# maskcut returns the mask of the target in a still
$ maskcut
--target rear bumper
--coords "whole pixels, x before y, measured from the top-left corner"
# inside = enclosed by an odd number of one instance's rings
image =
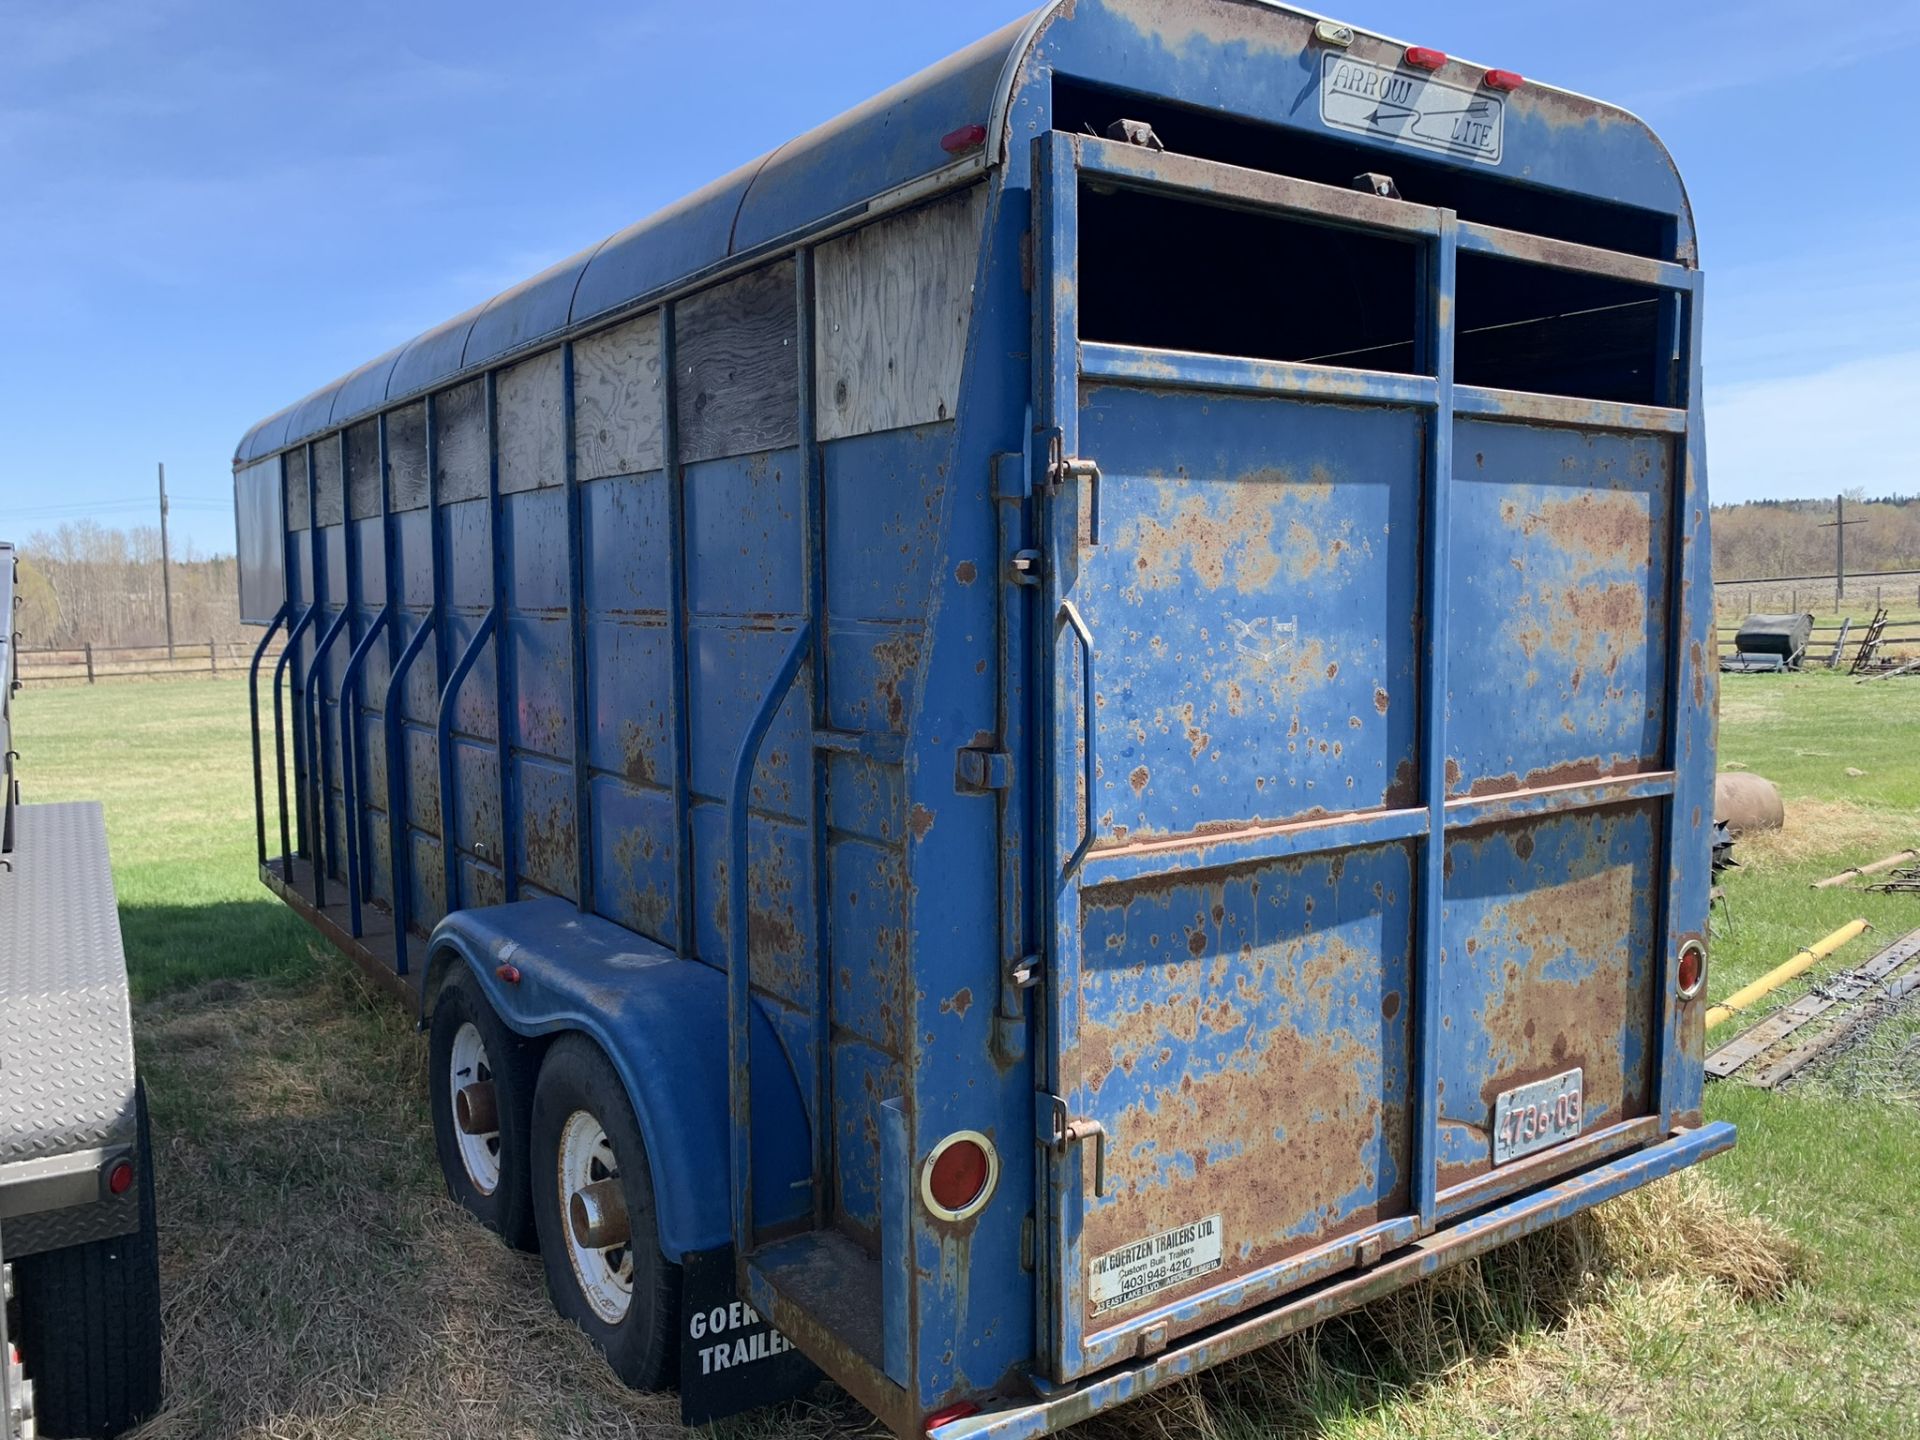
[[[953,1421],[929,1433],[937,1440],[1015,1440],[1051,1434],[1088,1417],[1365,1304],[1437,1272],[1731,1148],[1736,1137],[1733,1125],[1718,1121],[1603,1164],[1450,1225],[1382,1259],[1370,1269],[1335,1278],[1296,1293],[1280,1303],[1197,1335],[1151,1360],[1104,1373],[1034,1403],[1007,1407]]]

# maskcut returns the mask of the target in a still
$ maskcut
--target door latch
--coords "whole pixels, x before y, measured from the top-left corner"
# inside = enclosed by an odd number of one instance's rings
[[[1051,486],[1057,488],[1077,480],[1085,483],[1082,491],[1080,526],[1083,544],[1098,546],[1101,484],[1102,475],[1098,463],[1089,457],[1069,456],[1064,453],[1062,436],[1057,430],[1052,437],[1048,470],[1048,481]]]
[[[1094,1146],[1094,1195],[1103,1198],[1107,1195],[1107,1154],[1108,1132],[1101,1122],[1088,1118],[1071,1118],[1065,1101],[1060,1096],[1044,1096],[1046,1104],[1047,1123],[1042,1139],[1053,1152],[1064,1155],[1071,1147],[1091,1141]]]

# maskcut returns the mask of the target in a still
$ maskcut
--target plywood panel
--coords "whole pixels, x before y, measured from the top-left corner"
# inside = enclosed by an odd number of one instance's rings
[[[388,469],[390,493],[390,508],[397,513],[426,507],[428,499],[426,452],[425,406],[422,400],[388,413]]]
[[[486,496],[488,489],[488,448],[483,381],[474,380],[439,394],[435,401],[437,487],[442,505]]]
[[[282,458],[284,469],[283,482],[288,526],[289,530],[304,531],[310,527],[311,515],[307,452],[304,447],[287,452]]]
[[[662,467],[663,396],[660,369],[660,316],[657,310],[576,343],[574,350],[574,388],[576,475],[581,480],[640,473]]]
[[[816,264],[816,342],[818,435],[821,441],[951,419],[956,413],[985,208],[986,187],[980,184],[963,194],[860,229],[820,247]]]
[[[496,384],[500,490],[506,494],[565,484],[565,451],[563,359],[557,347],[499,373]]]
[[[355,519],[373,518],[381,514],[382,477],[380,471],[378,420],[366,420],[351,426],[347,431],[347,455],[350,516]]]
[[[344,519],[344,500],[339,437],[337,433],[324,436],[314,442],[311,447],[314,463],[316,514],[320,526],[341,524]]]
[[[797,353],[794,261],[784,260],[692,297],[676,311],[676,418],[681,462],[752,453],[793,444],[798,438]]]

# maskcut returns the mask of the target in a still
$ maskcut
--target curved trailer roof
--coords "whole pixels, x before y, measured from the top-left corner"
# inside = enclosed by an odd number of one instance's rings
[[[1172,94],[1154,83],[1214,62],[1189,41],[1198,38],[1232,49],[1219,24],[1223,13],[1241,7],[1314,19],[1312,13],[1264,0],[1051,0],[1041,9],[598,244],[409,341],[253,426],[236,448],[236,469],[439,387],[565,332],[630,309],[780,242],[860,216],[874,199],[905,187],[982,169],[1012,156],[1011,135],[1023,107],[1015,92],[1030,54],[1042,59],[1028,80],[1055,67],[1122,88]],[[1529,81],[1529,93],[1563,102],[1515,117],[1557,137],[1577,127],[1594,142],[1570,158],[1559,146],[1536,150],[1537,164],[1500,165],[1520,182],[1598,194],[1678,215],[1683,249],[1692,237],[1686,201],[1670,157],[1645,125],[1623,111]],[[1272,119],[1298,123],[1285,103],[1299,83],[1276,66],[1266,79]],[[987,142],[958,161],[943,151],[941,138],[969,125],[985,125]],[[1206,92],[1229,104],[1217,75],[1195,72]],[[1057,45],[1051,33],[1056,20],[1073,23]]]

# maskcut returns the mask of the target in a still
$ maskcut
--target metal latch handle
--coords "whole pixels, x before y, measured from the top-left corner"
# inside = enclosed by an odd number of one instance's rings
[[[1095,1147],[1094,1168],[1094,1195],[1103,1199],[1108,1194],[1106,1157],[1109,1133],[1101,1122],[1088,1118],[1069,1118],[1065,1101],[1059,1097],[1048,1097],[1050,1122],[1046,1143],[1054,1152],[1064,1154],[1070,1147],[1092,1141]]]

